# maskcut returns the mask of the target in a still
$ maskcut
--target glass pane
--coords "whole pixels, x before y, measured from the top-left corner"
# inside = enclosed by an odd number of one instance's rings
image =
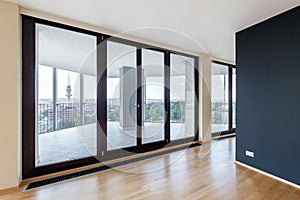
[[[37,124],[36,129],[39,134],[51,132],[54,128],[52,127],[54,126],[53,122],[54,118],[53,113],[53,75],[54,71],[53,68],[41,65],[39,65],[38,68],[38,78],[37,91],[39,98],[38,96],[37,113]]]
[[[85,75],[83,77],[83,84],[84,88],[83,93],[84,91],[83,98],[83,115],[84,117],[82,119],[84,124],[89,124],[96,123],[97,118],[96,113],[97,109],[96,108],[96,101],[97,91],[96,93],[97,85],[97,76]]]
[[[211,131],[214,133],[223,131],[227,131],[229,128],[229,121],[228,123],[229,117],[228,95],[228,66],[214,63],[212,63],[212,67],[211,88],[211,100],[212,102],[211,107],[212,111],[211,116],[212,114],[211,125]]]
[[[174,140],[189,137],[195,137],[195,85],[194,70],[195,60],[192,58],[171,54],[170,83],[170,118],[171,140]]]
[[[233,68],[232,73],[232,106],[233,114],[232,119],[233,117],[232,127],[235,128],[236,128],[236,70],[237,69]]]
[[[57,69],[56,72],[57,81],[56,86],[56,90],[57,98],[56,103],[57,121],[56,130],[61,130],[70,128],[75,127],[80,125],[80,73],[71,72],[66,70]]]
[[[142,96],[144,104],[143,109],[143,114],[142,143],[149,143],[164,140],[164,124],[165,120],[164,97],[164,53],[148,50],[142,49],[142,72],[143,88],[142,86],[143,94]]]
[[[42,166],[96,155],[96,140],[96,96],[87,98],[93,105],[86,106],[87,100],[84,95],[92,90],[94,94],[97,83],[96,78],[96,37],[45,25],[36,24],[36,56],[37,60],[36,73],[36,82],[37,86],[36,93],[36,149],[35,153],[36,161],[36,166]],[[92,81],[84,81],[86,76],[94,77]],[[89,112],[85,111],[88,106]],[[85,120],[87,115],[89,120]]]
[[[109,41],[108,40],[107,47],[108,64],[107,67],[107,134],[108,139],[107,146],[108,150],[118,149],[131,146],[136,146],[137,138],[136,140],[137,132],[136,114],[137,100],[136,92],[137,84],[137,76],[136,53],[136,48],[131,46]]]

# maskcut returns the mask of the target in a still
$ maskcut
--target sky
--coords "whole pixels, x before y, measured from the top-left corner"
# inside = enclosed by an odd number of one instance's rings
[[[72,72],[64,70],[58,69],[57,70],[57,98],[66,98],[66,87],[68,83],[68,77],[70,77],[70,83],[72,91],[71,90],[72,97],[70,98],[80,98],[80,78],[79,73]],[[38,95],[39,99],[52,99],[53,97],[53,69],[54,68],[41,65],[39,65],[38,76]],[[91,76],[87,75],[84,75],[84,97],[87,99],[95,99],[96,97],[96,77]]]

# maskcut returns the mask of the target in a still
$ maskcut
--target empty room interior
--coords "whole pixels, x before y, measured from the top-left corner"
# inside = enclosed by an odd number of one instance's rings
[[[63,0],[0,0],[0,63],[2,71],[0,75],[1,100],[0,107],[0,200],[31,199],[43,200],[62,199],[187,199],[238,200],[274,199],[300,200],[300,195],[300,50],[300,0],[230,0],[226,1],[192,0],[181,1],[161,0],[146,1],[128,0],[121,1],[113,0]]]

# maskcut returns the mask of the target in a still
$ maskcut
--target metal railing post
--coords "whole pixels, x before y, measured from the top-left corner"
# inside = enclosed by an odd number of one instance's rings
[[[83,107],[84,101],[84,74],[82,73],[80,73],[80,124],[83,125],[84,123],[84,112],[83,108],[85,107]]]
[[[57,85],[57,77],[56,68],[53,68],[53,131],[57,130],[57,110],[56,106],[57,94],[56,92],[57,88],[56,89]]]

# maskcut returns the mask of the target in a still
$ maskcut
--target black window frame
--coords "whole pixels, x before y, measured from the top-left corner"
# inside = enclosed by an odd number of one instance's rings
[[[231,64],[215,60],[212,60],[211,63],[213,64],[217,64],[225,66],[229,67],[228,68],[228,100],[229,106],[228,104],[229,114],[228,125],[228,129],[220,132],[213,132],[211,133],[212,137],[217,137],[232,134],[236,132],[236,128],[233,128],[233,101],[232,97],[233,79],[233,69],[236,69],[236,66]]]
[[[35,164],[35,94],[35,69],[36,45],[35,28],[36,24],[41,24],[81,33],[95,36],[97,39],[97,78],[98,82],[97,89],[97,120],[101,127],[97,127],[97,135],[101,135],[100,131],[104,131],[107,135],[107,99],[103,97],[107,90],[107,41],[114,41],[137,47],[137,63],[138,67],[142,64],[141,49],[147,49],[162,52],[164,53],[165,75],[165,87],[170,87],[170,53],[193,58],[195,62],[195,91],[196,95],[195,104],[195,137],[181,139],[173,141],[171,145],[177,145],[199,140],[199,100],[199,79],[198,71],[199,57],[192,55],[159,47],[112,36],[105,34],[76,27],[21,14],[22,18],[22,63],[23,67],[22,72],[22,179],[30,178],[52,173],[94,164],[104,161],[126,156],[123,151],[114,150],[116,151],[107,152],[107,145],[105,141],[101,140],[97,142],[97,156],[84,158],[43,166],[36,167]],[[170,144],[170,124],[166,122],[165,131],[165,140],[157,142],[141,145],[142,148],[131,147],[122,149],[130,152],[140,153],[158,149]],[[165,99],[170,99],[170,92],[167,88],[165,91]],[[170,111],[170,103],[166,103],[165,110]],[[170,112],[167,113],[167,120],[170,122]],[[138,141],[139,145],[142,142]]]

